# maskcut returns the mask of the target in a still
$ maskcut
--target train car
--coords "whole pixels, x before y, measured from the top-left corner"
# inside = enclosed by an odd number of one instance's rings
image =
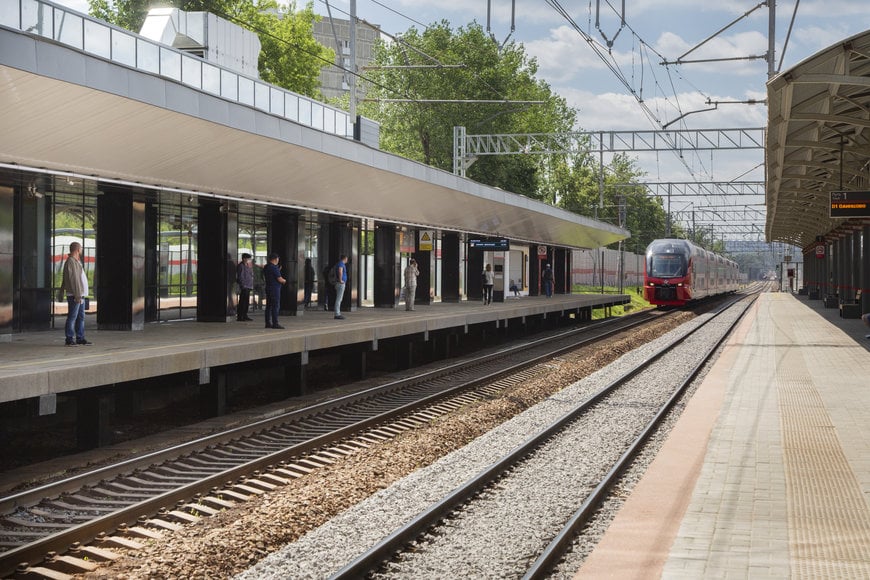
[[[682,306],[701,299],[720,294],[735,292],[739,286],[739,273],[737,263],[699,247],[686,240],[678,239],[660,239],[651,242],[646,251],[644,274],[644,296],[647,301],[658,306]]]

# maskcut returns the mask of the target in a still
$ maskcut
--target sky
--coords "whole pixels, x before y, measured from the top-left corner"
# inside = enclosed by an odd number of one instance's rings
[[[766,105],[741,103],[766,99],[767,61],[748,57],[767,54],[770,10],[755,0],[588,0],[562,3],[552,0],[495,0],[385,0],[356,0],[356,15],[392,34],[446,20],[455,30],[474,21],[487,28],[496,42],[512,41],[523,44],[526,54],[538,61],[538,77],[577,111],[578,131],[647,131],[665,128],[702,129],[751,128],[767,126]],[[870,28],[870,13],[865,0],[796,0],[776,2],[775,45],[775,68],[783,72],[823,49]],[[679,156],[672,153],[635,155],[649,182],[763,180],[763,152],[754,151]],[[333,16],[346,18],[350,10],[350,0],[329,0]],[[87,12],[87,0],[54,0],[77,10]],[[316,13],[327,14],[325,0],[312,0]],[[672,64],[687,52],[686,60],[704,60],[709,62]],[[690,202],[683,200],[673,205],[678,210]],[[741,60],[715,61],[736,56]]]

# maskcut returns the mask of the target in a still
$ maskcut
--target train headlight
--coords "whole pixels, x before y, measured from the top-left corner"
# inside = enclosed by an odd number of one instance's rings
[[[683,283],[678,283],[677,286],[679,287],[683,287]]]

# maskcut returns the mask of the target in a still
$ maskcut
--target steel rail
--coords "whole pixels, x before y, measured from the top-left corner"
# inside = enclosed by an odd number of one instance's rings
[[[528,438],[500,459],[485,468],[475,476],[386,537],[332,575],[330,580],[361,578],[404,546],[490,484],[556,435],[600,401],[700,330],[726,310],[735,300],[712,314],[710,318],[680,337],[676,338],[592,395],[542,430]]]
[[[677,387],[669,398],[634,441],[620,457],[611,469],[553,539],[523,576],[523,580],[535,580],[546,577],[552,568],[565,553],[573,541],[577,533],[589,520],[599,505],[603,502],[618,479],[631,464],[648,439],[657,429],[689,386],[697,377],[721,345],[730,335],[734,328],[742,319],[746,312],[757,297],[756,293],[746,305],[743,312],[734,321],[716,343],[709,348],[702,359],[695,366],[683,382]],[[725,305],[722,312],[730,306]]]
[[[33,504],[43,499],[81,488],[88,483],[129,473],[133,470],[146,467],[229,441],[238,442],[239,437],[257,434],[268,428],[285,425],[291,420],[312,419],[329,411],[346,410],[348,404],[364,402],[369,406],[376,397],[400,392],[404,389],[472,368],[492,364],[496,369],[434,393],[395,407],[366,417],[307,440],[238,464],[134,503],[86,522],[66,528],[32,542],[0,553],[0,576],[10,575],[22,563],[40,562],[47,552],[64,552],[74,543],[88,543],[100,535],[136,521],[140,517],[154,514],[160,509],[208,492],[231,481],[349,438],[502,377],[507,376],[564,352],[604,339],[656,319],[652,314],[641,312],[631,316],[573,329],[504,349],[480,357],[451,364],[409,379],[403,379],[296,411],[186,443],[47,485],[0,500],[6,505],[24,505],[25,500]],[[516,360],[518,353],[573,338],[581,339],[523,360]],[[591,331],[604,331],[590,337],[578,336]]]

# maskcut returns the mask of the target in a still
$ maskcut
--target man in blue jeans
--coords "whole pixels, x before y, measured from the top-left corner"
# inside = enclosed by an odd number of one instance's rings
[[[546,264],[542,275],[542,279],[546,297],[548,298],[552,297],[553,292],[553,288],[554,278],[552,269],[550,265]]]
[[[286,283],[286,279],[281,276],[281,272],[278,266],[279,260],[279,255],[273,252],[269,254],[267,258],[268,262],[263,269],[267,303],[265,311],[265,328],[280,329],[285,328],[278,323],[278,316],[280,305],[280,300],[281,286]]]
[[[91,345],[92,343],[86,340],[84,332],[85,304],[85,298],[89,292],[87,278],[81,262],[81,243],[72,241],[67,259],[64,265],[61,290],[66,294],[68,309],[65,330],[65,346]]]
[[[335,287],[336,291],[336,295],[334,307],[334,319],[342,319],[346,318],[341,313],[341,305],[348,278],[347,273],[347,267],[348,255],[341,255],[339,262],[335,265],[336,271],[336,282]]]

